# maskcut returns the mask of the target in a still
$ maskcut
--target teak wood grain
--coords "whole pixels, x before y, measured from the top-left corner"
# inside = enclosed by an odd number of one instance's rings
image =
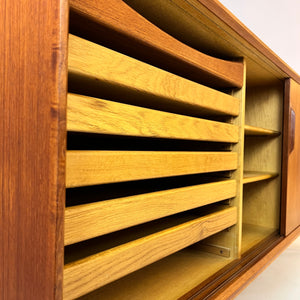
[[[63,244],[64,176],[65,128],[66,85],[67,67],[66,61],[67,47],[68,9],[66,0],[48,1],[34,1],[28,0],[20,1],[11,0],[0,3],[0,59],[1,63],[0,74],[0,148],[0,197],[1,201],[0,210],[0,299],[62,299]]]
[[[74,299],[121,277],[182,249],[200,240],[235,224],[237,220],[237,211],[235,207],[231,207],[184,223],[133,241],[66,265],[64,271],[64,299]]]
[[[238,142],[238,135],[239,131],[238,126],[225,123],[196,118],[170,113],[148,109],[120,103],[73,94],[68,94],[67,117],[67,129],[70,131],[108,134],[132,136],[161,138],[170,138],[192,140],[199,140],[221,142],[229,142],[234,143]]]
[[[300,225],[300,187],[299,183],[300,173],[300,161],[299,157],[300,145],[300,136],[299,138],[300,126],[299,118],[300,112],[300,85],[293,80],[287,79],[285,87],[285,93],[284,130],[285,134],[283,144],[283,167],[282,186],[283,184],[282,195],[283,199],[281,209],[281,215],[283,220],[281,230],[283,234],[287,235]]]
[[[93,203],[76,206],[67,207],[65,211],[65,245],[67,245],[122,229],[184,211],[234,197],[236,193],[236,180],[225,180],[227,181],[216,182],[174,189],[132,196]]]
[[[66,160],[66,187],[73,187],[109,183],[134,180],[191,174],[221,171],[230,170],[234,170],[237,165],[237,157],[236,153],[224,152],[188,152],[132,151],[79,151],[74,150],[67,151]]]
[[[231,96],[183,78],[173,74],[147,64],[112,50],[70,34],[69,37],[69,55],[68,59],[69,73],[74,76],[88,80],[95,88],[100,84],[105,85],[106,88],[115,89],[121,88],[130,90],[140,94],[138,102],[142,103],[145,94],[153,97],[157,97],[156,102],[169,103],[170,106],[175,105],[187,106],[192,107],[194,111],[201,110],[206,113],[225,114],[236,116],[239,112],[239,100]]]
[[[154,25],[122,1],[116,0],[107,1],[103,0],[73,0],[70,1],[71,11],[80,16],[78,24],[75,25],[79,31],[92,31],[96,37],[102,34],[108,40],[115,45],[122,45],[122,49],[134,55],[155,63],[161,67],[176,73],[181,74],[193,80],[211,83],[219,87],[241,87],[243,80],[243,65],[238,62],[227,61],[211,57],[192,48],[182,43],[166,33]]]

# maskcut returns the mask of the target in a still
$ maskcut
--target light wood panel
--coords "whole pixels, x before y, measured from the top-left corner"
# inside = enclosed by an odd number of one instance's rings
[[[237,212],[236,208],[232,207],[187,222],[122,245],[69,264],[65,266],[64,273],[64,299],[73,299],[91,291],[134,271],[182,249],[206,237],[235,224],[237,220]]]
[[[265,227],[251,224],[243,223],[242,228],[242,247],[241,252],[244,253],[250,249],[269,236],[279,231],[273,228]]]
[[[257,181],[255,184],[244,184],[243,187],[244,200],[243,203],[243,222],[249,224],[265,227],[272,228],[275,230],[279,228],[280,216],[280,177],[278,176],[270,180]]]
[[[65,211],[65,245],[67,245],[132,226],[180,212],[209,204],[215,202],[236,196],[236,182],[232,180],[217,182],[156,192],[133,196],[99,202],[71,207],[67,207]]]
[[[268,173],[260,172],[248,171],[244,171],[243,184],[245,184],[260,181],[269,179],[277,177],[279,175],[276,173]]]
[[[211,83],[219,87],[241,87],[243,80],[243,68],[241,63],[232,61],[232,62],[221,60],[204,54],[180,42],[154,25],[122,1],[114,0],[109,1],[101,0],[70,0],[71,12],[71,29],[75,28],[76,32],[92,32],[88,35],[96,39],[100,40],[99,35],[105,36],[104,42],[108,43],[112,47],[116,47],[121,50],[157,65],[172,72],[181,74],[196,81]],[[86,18],[85,22],[81,22],[83,18]]]
[[[247,88],[246,97],[245,120],[245,124],[250,124],[255,127],[264,128],[278,132],[282,132],[282,126],[283,104],[283,95],[284,87],[282,81],[277,84],[263,86],[249,87]]]
[[[220,142],[229,142],[233,143],[238,142],[238,126],[224,123],[195,118],[164,112],[148,109],[120,103],[73,94],[68,94],[67,129],[70,131],[134,136],[144,137],[167,138],[211,141]]]
[[[155,102],[167,103],[171,106],[176,105],[187,106],[192,107],[200,112],[219,114],[238,115],[239,111],[239,100],[229,95],[217,91],[162,70],[96,44],[69,34],[69,55],[68,59],[69,69],[69,73],[73,76],[80,76],[90,79],[90,83],[97,87],[100,83],[111,89],[127,89],[139,94],[138,103],[143,103],[143,95],[154,96],[159,98]]]
[[[224,152],[178,152],[124,151],[67,151],[66,158],[66,186],[70,187],[99,184],[126,181],[142,179],[191,174],[231,170],[236,169],[237,157],[236,153]]]
[[[259,127],[258,127],[247,125],[244,126],[245,135],[247,135],[252,136],[250,135],[257,136],[279,136],[280,134],[280,132],[272,130]]]

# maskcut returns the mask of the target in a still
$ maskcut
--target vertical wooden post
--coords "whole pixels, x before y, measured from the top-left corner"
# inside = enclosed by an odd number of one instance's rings
[[[68,4],[67,0],[3,0],[0,6],[0,145],[0,261],[0,299],[62,299],[63,249],[64,174],[66,93]]]

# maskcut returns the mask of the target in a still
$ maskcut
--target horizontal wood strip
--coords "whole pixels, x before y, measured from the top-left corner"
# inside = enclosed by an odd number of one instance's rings
[[[265,180],[277,177],[278,175],[278,173],[270,173],[260,172],[248,171],[244,171],[243,184]]]
[[[125,104],[73,94],[68,94],[68,101],[67,126],[68,131],[109,134],[144,137],[183,139],[222,142],[230,142],[234,143],[238,142],[238,127],[234,125],[191,117],[174,114]]]
[[[226,114],[236,116],[239,112],[239,100],[227,94],[220,92],[173,74],[139,61],[104,47],[75,36],[69,34],[69,54],[68,59],[69,73],[73,76],[80,76],[85,78],[89,78],[92,85],[96,86],[101,82],[107,86],[131,89],[141,94],[138,100],[142,103],[143,99],[142,94],[159,97],[161,102],[172,104],[178,104],[191,106],[197,109],[216,114]]]
[[[232,170],[237,168],[237,154],[229,152],[183,152],[139,151],[67,151],[66,158],[66,187],[73,187],[109,183],[134,180],[172,176]]]
[[[162,191],[127,197],[70,207],[67,207],[65,211],[65,245],[71,244],[132,226],[167,216],[222,200],[231,198],[236,195],[236,180],[222,181]]]
[[[280,134],[280,132],[268,129],[266,129],[258,127],[247,125],[244,126],[245,135],[252,136],[250,135],[257,136],[279,136]]]
[[[231,207],[193,220],[164,230],[108,250],[99,253],[66,265],[64,271],[64,299],[73,299],[87,293],[143,267],[180,250],[209,236],[233,225],[237,223],[237,208]]]
[[[122,1],[114,0],[70,0],[71,16],[71,28],[75,27],[76,31],[91,32],[94,38],[100,35],[105,36],[111,46],[121,49],[130,54],[163,66],[172,72],[185,74],[194,80],[214,81],[212,82],[220,87],[241,87],[243,83],[243,65],[238,62],[232,62],[219,59],[209,56],[194,49],[184,44],[160,29],[146,19]]]

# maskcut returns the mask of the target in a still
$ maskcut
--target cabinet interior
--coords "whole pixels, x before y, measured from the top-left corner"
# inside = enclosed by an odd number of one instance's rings
[[[166,9],[157,10],[150,0],[143,6],[142,1],[125,1],[157,26],[186,44],[208,55],[239,62],[244,65],[244,82],[242,87],[218,86],[213,82],[195,82],[166,68],[158,69],[157,60],[152,62],[132,50],[133,46],[128,47],[102,35],[101,25],[91,19],[76,6],[76,1],[71,1],[70,25],[67,163],[67,180],[65,224],[65,275],[64,298],[97,299],[157,299],[178,298],[204,283],[209,278],[269,237],[279,233],[280,219],[281,160],[284,81],[279,71],[261,61],[261,57],[254,59],[241,43],[231,44],[220,33],[219,26],[209,14],[198,16],[199,11],[192,10],[194,15],[187,18],[178,2],[177,6],[168,1],[154,1],[168,6],[171,18],[165,15]],[[210,99],[221,98],[220,103],[209,106],[205,102],[198,106],[189,99],[203,93]],[[181,17],[184,27],[173,26],[174,16]],[[176,92],[166,93],[168,86],[177,88]],[[190,34],[185,31],[190,21],[193,25]],[[125,76],[114,75],[114,69],[124,72]],[[233,35],[225,25],[225,35]],[[143,119],[152,124],[144,127]],[[106,55],[113,60],[102,59]],[[185,99],[190,89],[192,94]],[[209,162],[209,167],[200,167]],[[239,113],[229,113],[237,109]]]

